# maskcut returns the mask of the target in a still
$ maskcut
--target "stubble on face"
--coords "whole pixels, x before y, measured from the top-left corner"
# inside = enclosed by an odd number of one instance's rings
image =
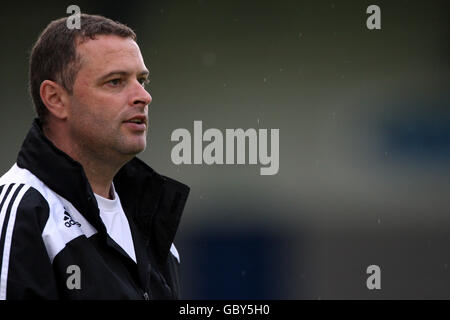
[[[148,104],[152,100],[149,94],[136,83],[136,77],[147,71],[138,46],[132,39],[113,36],[100,36],[95,40],[89,40],[79,45],[77,50],[82,60],[82,66],[78,73],[71,98],[69,123],[71,136],[80,152],[85,152],[104,161],[111,161],[115,159],[130,158],[146,149],[147,126],[144,130],[130,130],[128,126],[124,126],[124,121],[136,115],[143,115],[148,120]],[[109,81],[119,78],[114,75],[103,80],[102,76],[116,70],[123,71],[128,74],[122,76],[123,84],[119,86],[113,86]]]

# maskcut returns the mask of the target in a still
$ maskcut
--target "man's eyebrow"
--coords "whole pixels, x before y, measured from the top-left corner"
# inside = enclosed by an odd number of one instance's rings
[[[126,71],[120,70],[114,70],[104,75],[99,78],[99,82],[100,82],[107,79],[108,78],[115,75],[125,76],[129,76],[131,73]],[[137,75],[140,76],[147,76],[149,75],[149,71],[147,70],[143,70]]]

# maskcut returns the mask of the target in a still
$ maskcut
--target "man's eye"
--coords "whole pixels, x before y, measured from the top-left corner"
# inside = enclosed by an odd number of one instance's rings
[[[149,83],[151,81],[147,78],[141,78],[140,80],[139,78],[139,83],[140,81],[141,85],[145,87],[145,85]]]
[[[110,84],[114,86],[117,86],[121,84],[122,83],[122,79],[118,78],[117,79],[113,79],[108,81],[108,84]]]

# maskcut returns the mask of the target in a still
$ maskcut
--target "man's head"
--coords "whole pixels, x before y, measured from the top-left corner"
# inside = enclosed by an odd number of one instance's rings
[[[103,17],[81,14],[81,29],[69,29],[66,25],[66,18],[53,21],[43,32],[32,49],[30,60],[30,90],[37,113],[49,135],[61,145],[79,152],[91,153],[90,156],[103,157],[131,156],[144,150],[146,143],[148,105],[152,98],[144,88],[144,84],[147,80],[148,72],[137,44],[135,34],[129,27]]]

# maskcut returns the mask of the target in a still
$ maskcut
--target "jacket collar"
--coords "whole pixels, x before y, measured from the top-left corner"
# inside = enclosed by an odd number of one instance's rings
[[[165,263],[172,243],[174,239],[180,220],[190,189],[184,184],[159,174],[143,162],[137,158],[133,158],[119,170],[114,179],[114,185],[120,197],[122,205],[129,219],[133,219],[143,234],[145,240],[149,243],[157,261],[161,266]],[[92,189],[80,164],[55,146],[43,133],[39,119],[35,119],[24,141],[18,156],[17,165],[30,171],[52,190],[72,203],[97,230],[105,232],[105,228],[100,218],[97,204]]]

